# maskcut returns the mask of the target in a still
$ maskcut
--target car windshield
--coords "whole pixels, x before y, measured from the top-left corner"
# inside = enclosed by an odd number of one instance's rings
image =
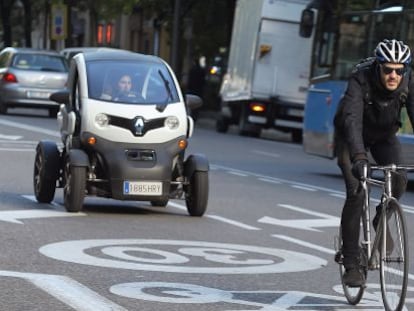
[[[60,56],[49,55],[45,54],[23,53],[19,53],[14,56],[12,63],[12,67],[22,70],[42,71],[61,72],[67,72],[68,70],[67,64],[64,58]]]
[[[93,99],[108,101],[113,102],[136,104],[155,105],[162,108],[171,103],[179,100],[177,91],[172,78],[166,66],[163,64],[153,62],[121,61],[90,61],[87,65],[87,70],[89,97]]]

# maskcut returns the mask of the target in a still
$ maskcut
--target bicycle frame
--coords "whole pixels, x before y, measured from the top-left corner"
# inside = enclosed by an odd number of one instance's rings
[[[385,247],[385,238],[381,239],[384,229],[385,223],[380,220],[375,237],[373,244],[372,242],[371,235],[370,212],[370,204],[369,185],[373,185],[377,186],[382,187],[381,203],[382,203],[392,196],[392,190],[391,183],[392,179],[391,175],[392,171],[396,171],[396,165],[392,165],[388,168],[376,166],[372,166],[371,169],[380,169],[384,171],[384,181],[369,177],[362,178],[361,185],[364,192],[364,198],[363,213],[365,213],[365,224],[363,224],[364,234],[364,239],[363,244],[367,245],[367,250],[368,268],[371,270],[378,268],[378,263],[377,258],[375,255],[375,250],[379,250],[379,247]],[[367,166],[364,169],[364,176],[368,175]],[[382,245],[379,245],[382,240]],[[383,214],[383,210],[380,212]]]

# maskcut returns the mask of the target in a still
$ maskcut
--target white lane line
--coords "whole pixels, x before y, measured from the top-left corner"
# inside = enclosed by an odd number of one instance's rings
[[[345,198],[344,192],[329,188],[316,186],[304,183],[297,182],[289,180],[277,178],[256,173],[242,170],[235,169],[225,166],[215,164],[211,164],[211,167],[214,167],[215,170],[224,170],[230,172],[235,175],[235,173],[239,174],[244,177],[247,176],[252,176],[256,177],[260,180],[268,182],[272,181],[274,183],[283,183],[291,185],[293,187],[304,187],[306,190],[313,189],[316,191],[319,190],[324,192],[328,192],[330,196],[341,198]],[[414,206],[402,204],[403,209],[409,213],[414,214]],[[374,202],[379,203],[379,199],[372,198],[371,201]]]
[[[0,134],[0,139],[6,139],[10,141],[10,140],[14,140],[14,141],[19,139],[23,137],[22,136],[14,135],[8,135]]]
[[[249,175],[246,174],[234,171],[228,171],[228,173],[234,175],[242,177],[245,177]]]
[[[25,210],[1,211],[0,212],[0,221],[8,222],[18,224],[23,224],[23,222],[17,219],[35,219],[39,218],[60,217],[70,217],[87,216],[83,213],[70,213],[63,211],[40,209]]]
[[[322,187],[317,186],[308,184],[284,179],[276,178],[269,176],[248,171],[236,169],[225,166],[214,164],[210,165],[216,169],[219,169],[227,171],[238,172],[239,174],[243,174],[247,176],[253,176],[259,178],[271,179],[280,181],[282,183],[290,184],[292,185],[301,186],[323,191],[326,192],[342,194],[343,192],[344,191],[339,191],[334,189]]]
[[[218,220],[219,221],[233,225],[244,229],[251,230],[262,230],[259,228],[255,227],[236,221],[216,215],[206,215],[206,217]]]
[[[16,141],[4,140],[0,140],[0,145],[1,143],[10,144],[28,144],[35,145],[39,142],[37,141],[21,140]]]
[[[5,120],[0,119],[0,124],[21,129],[27,130],[31,132],[36,132],[49,135],[50,136],[58,137],[60,138],[61,136],[59,132],[38,127],[20,123],[11,121]]]
[[[272,152],[267,152],[259,150],[252,150],[252,153],[257,153],[255,154],[263,155],[271,157],[278,158],[280,157],[280,154],[270,153]]]
[[[27,149],[17,148],[0,148],[0,151],[4,151],[8,152],[6,151],[15,152],[35,152],[35,148],[31,149],[25,148]]]
[[[336,197],[341,199],[345,199],[346,197],[346,195],[344,194],[332,193],[328,194],[333,197]]]
[[[242,228],[248,230],[260,230],[262,229],[252,226],[233,220],[220,216],[207,214],[203,216],[209,218],[210,218],[226,223],[233,225],[237,227]],[[168,204],[169,205],[182,210],[187,210],[186,206],[173,202],[170,201]]]
[[[278,180],[273,179],[269,178],[258,178],[258,180],[260,180],[264,182],[267,182],[276,184],[280,184],[282,183]]]
[[[332,255],[336,254],[335,253],[335,251],[331,249],[327,248],[311,243],[302,240],[296,239],[288,236],[282,235],[278,235],[276,234],[271,236],[293,243],[310,248],[325,253]]]
[[[307,191],[315,192],[318,190],[313,188],[301,186],[295,185],[290,186],[293,188],[294,188]]]
[[[9,271],[0,271],[0,277],[12,277],[24,279],[36,286],[65,304],[78,311],[126,311],[128,310],[104,297],[80,283],[66,276],[29,273],[25,273]]]

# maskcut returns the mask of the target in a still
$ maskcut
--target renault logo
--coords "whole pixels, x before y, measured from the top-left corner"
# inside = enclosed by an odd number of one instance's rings
[[[143,135],[144,125],[144,119],[141,117],[137,117],[135,120],[134,125],[135,131],[135,135],[139,135],[139,136]]]

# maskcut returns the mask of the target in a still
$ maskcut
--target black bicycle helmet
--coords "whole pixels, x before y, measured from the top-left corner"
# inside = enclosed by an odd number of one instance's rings
[[[406,65],[410,64],[412,59],[411,54],[410,48],[405,44],[401,41],[394,39],[391,40],[385,39],[379,43],[375,49],[375,57],[379,63],[397,63]]]

